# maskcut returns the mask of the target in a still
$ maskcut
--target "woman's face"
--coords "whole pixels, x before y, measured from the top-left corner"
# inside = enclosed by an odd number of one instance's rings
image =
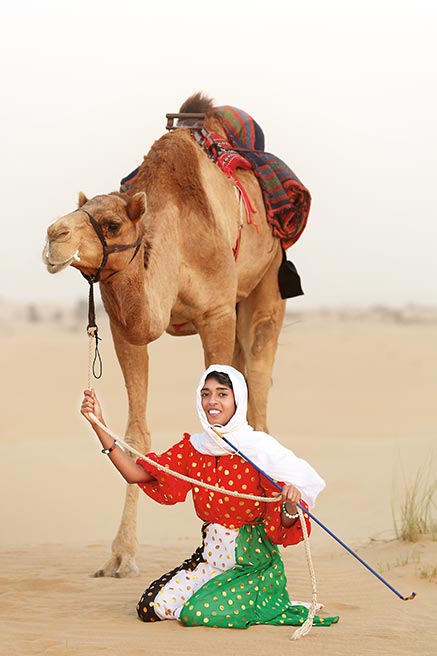
[[[233,390],[229,387],[219,382],[213,376],[206,379],[204,386],[201,391],[201,403],[204,411],[210,424],[219,424],[223,426],[231,419],[235,412],[236,408]]]

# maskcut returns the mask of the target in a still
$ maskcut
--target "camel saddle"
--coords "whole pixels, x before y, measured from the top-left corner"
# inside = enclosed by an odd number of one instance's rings
[[[190,126],[184,119],[189,115],[175,114],[167,114],[167,129],[175,129],[179,127],[189,127],[195,139],[213,161],[227,174],[237,168],[253,169],[262,190],[267,219],[272,227],[273,234],[281,240],[283,256],[278,275],[278,283],[282,299],[303,295],[300,277],[293,263],[287,260],[285,251],[299,239],[306,225],[312,200],[309,191],[286,164],[273,154],[264,151],[264,135],[262,129],[251,116],[242,110],[228,105],[214,108],[226,132],[227,140],[206,130],[200,114],[190,114]],[[138,172],[139,167],[120,181],[120,190],[127,192]],[[246,207],[250,208],[250,199],[245,199]],[[177,118],[179,124],[174,126],[172,121]],[[211,149],[211,141],[216,147]]]

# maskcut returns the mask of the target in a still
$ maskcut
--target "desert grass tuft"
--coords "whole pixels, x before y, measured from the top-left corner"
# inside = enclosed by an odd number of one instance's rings
[[[418,570],[418,575],[422,578],[426,579],[430,582],[433,583],[437,583],[437,566],[429,565],[422,565]]]
[[[395,568],[402,567],[406,566],[412,563],[419,565],[421,558],[421,554],[416,551],[416,547],[412,551],[405,554],[399,557],[392,561],[387,561],[384,563],[378,562],[377,569],[379,573],[387,572]]]
[[[397,538],[409,542],[417,542],[421,535],[431,534],[433,540],[437,539],[437,479],[432,470],[432,459],[428,464],[419,468],[414,479],[408,482],[404,476],[404,490],[396,500],[396,504],[392,503],[392,513],[395,533]]]

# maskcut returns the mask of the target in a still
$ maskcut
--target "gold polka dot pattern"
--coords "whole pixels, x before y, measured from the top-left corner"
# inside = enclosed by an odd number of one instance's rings
[[[260,521],[265,522],[268,537],[276,544],[289,545],[299,543],[303,538],[300,522],[295,522],[290,528],[283,528],[281,518],[281,503],[266,503],[233,497],[220,492],[219,487],[257,496],[271,496],[276,490],[271,484],[243,459],[237,455],[212,456],[201,454],[195,450],[190,441],[189,434],[184,434],[184,438],[160,456],[152,453],[148,457],[173,470],[211,484],[218,488],[216,493],[207,489],[191,485],[166,473],[155,469],[150,464],[138,458],[137,463],[155,476],[157,480],[139,486],[149,496],[161,504],[171,505],[185,500],[188,492],[192,490],[194,504],[197,515],[205,522],[219,523],[228,528],[236,529],[247,524],[254,524]],[[310,520],[306,518],[308,535],[311,531]]]
[[[203,585],[184,605],[180,613],[180,621],[187,626],[201,626],[206,624],[211,627],[222,628],[238,628],[243,629],[255,624],[288,625],[300,626],[308,616],[308,608],[302,605],[291,603],[286,587],[287,583],[281,558],[277,548],[268,540],[263,524],[240,527],[235,550],[236,560],[240,563],[213,578]],[[338,621],[338,616],[322,618],[316,616],[313,621],[314,625],[328,626]]]
[[[235,497],[221,491],[226,489],[258,496],[271,496],[277,489],[238,455],[211,456],[198,453],[191,444],[189,435],[185,434],[183,439],[160,456],[151,453],[147,456],[165,467],[216,487],[214,491],[180,480],[142,460],[136,460],[145,470],[153,474],[155,480],[140,486],[146,494],[161,504],[171,505],[185,500],[189,491],[192,492],[196,513],[204,521],[202,546],[181,565],[151,584],[144,593],[138,605],[138,615],[145,621],[155,621],[161,619],[178,619],[187,626],[232,627],[245,628],[253,624],[284,624],[301,625],[309,613],[304,606],[291,604],[287,590],[283,564],[276,545],[296,544],[303,539],[299,520],[286,529],[282,524],[281,500],[276,504]],[[315,618],[314,623],[328,626],[339,618]],[[309,534],[311,530],[308,516],[304,514]]]

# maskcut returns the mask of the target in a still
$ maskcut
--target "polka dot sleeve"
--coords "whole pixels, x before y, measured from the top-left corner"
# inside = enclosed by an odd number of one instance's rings
[[[265,514],[265,526],[267,534],[271,541],[284,547],[296,544],[303,540],[303,534],[300,520],[298,519],[289,527],[282,526],[282,501],[281,499],[276,503],[267,503]],[[266,496],[273,496],[273,492],[278,491],[267,481],[262,481],[262,485],[265,491]],[[304,514],[308,535],[310,535],[311,531],[311,524],[308,516]],[[307,504],[301,500],[301,505],[307,508]],[[281,487],[285,484],[280,483]]]
[[[151,498],[159,503],[167,505],[172,505],[180,501],[184,501],[191,488],[190,484],[160,470],[158,470],[150,464],[141,459],[137,459],[137,464],[141,465],[146,471],[154,476],[155,480],[145,483],[138,483],[139,487]],[[172,470],[187,475],[187,458],[190,448],[189,435],[184,433],[184,438],[161,455],[153,453],[147,454],[147,457]]]

